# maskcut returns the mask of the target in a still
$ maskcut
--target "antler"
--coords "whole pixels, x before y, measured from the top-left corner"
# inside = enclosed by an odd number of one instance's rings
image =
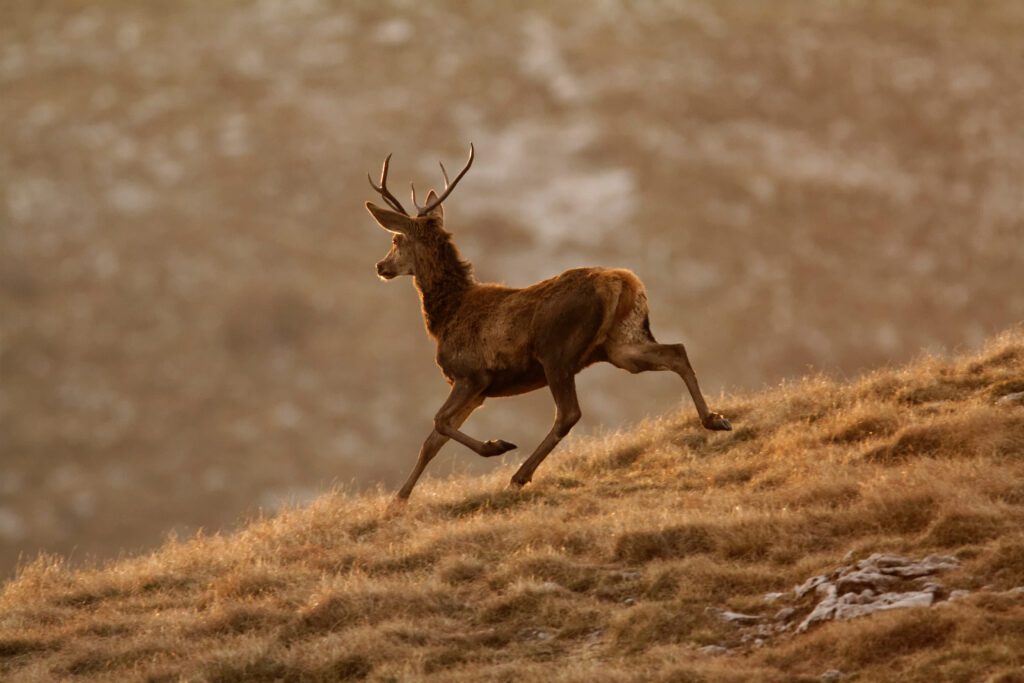
[[[468,160],[466,164],[453,181],[449,183],[449,179],[443,164],[439,162],[445,181],[445,191],[433,201],[422,207],[417,203],[415,189],[414,185],[411,182],[412,200],[418,211],[418,215],[421,217],[429,213],[442,203],[469,169],[473,163],[474,157],[474,148],[471,142]]]
[[[386,187],[386,182],[389,168],[389,164],[392,154],[389,154],[384,161],[381,175],[380,186],[373,183],[372,178],[368,172],[368,180],[375,191],[378,192],[389,206],[407,216],[410,216],[401,204]]]

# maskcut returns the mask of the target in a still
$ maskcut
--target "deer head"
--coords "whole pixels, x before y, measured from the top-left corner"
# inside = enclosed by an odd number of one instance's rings
[[[425,204],[421,206],[417,203],[415,187],[411,184],[412,201],[417,210],[415,217],[408,213],[386,186],[391,154],[384,161],[379,185],[374,183],[368,173],[369,183],[391,208],[386,209],[367,201],[366,208],[381,227],[393,234],[391,248],[382,260],[376,264],[378,276],[385,281],[401,275],[416,275],[416,263],[422,261],[420,254],[426,250],[435,251],[440,244],[449,242],[450,235],[444,230],[444,213],[441,205],[469,169],[474,159],[474,149],[471,143],[468,161],[453,181],[449,181],[444,165],[440,164],[445,183],[444,191],[439,195],[432,190],[428,193]]]

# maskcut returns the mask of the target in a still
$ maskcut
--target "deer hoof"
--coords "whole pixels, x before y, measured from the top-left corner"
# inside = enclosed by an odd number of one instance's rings
[[[507,487],[508,490],[515,491],[521,490],[528,482],[529,484],[529,479],[521,480],[513,476],[509,483]]]
[[[480,454],[485,457],[489,457],[501,455],[518,447],[514,444],[501,440],[489,440],[483,444],[482,450]]]
[[[703,421],[703,425],[707,430],[724,431],[731,431],[732,429],[731,423],[723,416],[718,413],[710,413]]]
[[[396,496],[387,504],[383,511],[384,517],[390,517],[399,515],[408,509],[408,500],[406,497]]]

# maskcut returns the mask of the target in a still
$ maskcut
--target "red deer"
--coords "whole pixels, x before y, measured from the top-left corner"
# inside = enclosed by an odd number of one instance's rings
[[[386,186],[390,157],[385,158],[379,184],[369,183],[391,208],[387,210],[367,201],[366,208],[381,227],[393,234],[390,251],[375,267],[382,280],[410,274],[419,293],[427,332],[437,343],[436,361],[452,389],[435,417],[434,428],[422,446],[415,467],[396,497],[406,500],[427,465],[450,438],[484,457],[500,455],[517,447],[503,440],[480,441],[459,430],[462,424],[487,398],[516,395],[549,386],[556,406],[556,417],[550,432],[511,478],[510,487],[521,487],[529,482],[538,466],[581,418],[574,376],[590,364],[604,361],[634,373],[666,369],[677,373],[686,384],[703,426],[710,430],[731,430],[729,420],[707,408],[683,344],[658,344],[650,331],[646,290],[639,278],[630,270],[596,267],[576,268],[523,289],[475,281],[470,264],[462,258],[445,227],[442,204],[473,164],[474,152],[472,144],[467,164],[451,183],[441,163],[446,187],[440,195],[430,191],[423,206],[418,205],[414,185],[411,196],[418,214],[410,215]]]

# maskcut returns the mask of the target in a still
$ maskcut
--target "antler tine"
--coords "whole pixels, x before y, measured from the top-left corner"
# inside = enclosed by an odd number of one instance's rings
[[[412,201],[414,205],[418,211],[420,216],[424,215],[425,211],[423,209],[418,203],[416,197],[416,193],[414,183],[410,181],[411,195]]]
[[[368,172],[368,180],[375,191],[378,192],[389,206],[407,216],[409,216],[409,214],[400,203],[386,187],[386,184],[390,161],[392,154],[390,154],[384,159],[382,170],[380,184],[379,186],[373,182],[372,178]]]
[[[417,201],[414,183],[410,182],[411,189],[412,201],[414,205],[420,213],[422,215],[430,210],[420,206]],[[442,161],[439,163],[445,182],[445,188],[447,189],[450,184],[448,175]]]
[[[445,177],[446,184],[444,192],[433,201],[422,207],[416,206],[419,212],[419,216],[424,216],[442,203],[469,169],[473,163],[475,151],[472,143],[470,143],[470,148],[469,157],[466,164],[450,184],[442,163],[441,167]]]

